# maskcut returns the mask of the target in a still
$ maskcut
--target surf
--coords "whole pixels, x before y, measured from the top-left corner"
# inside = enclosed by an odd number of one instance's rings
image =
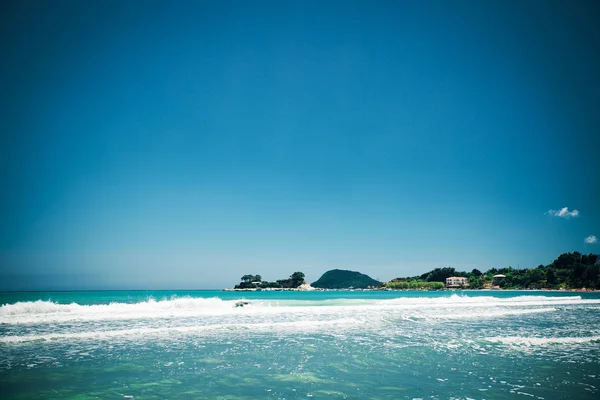
[[[456,310],[458,315],[466,315],[473,309],[493,309],[497,308],[530,309],[536,312],[536,308],[551,308],[573,305],[600,306],[600,299],[583,299],[579,296],[559,297],[535,296],[523,296],[504,298],[481,296],[461,296],[454,294],[446,297],[403,297],[392,299],[334,299],[312,300],[293,299],[285,300],[253,299],[238,299],[226,300],[216,297],[207,298],[183,297],[158,300],[151,298],[135,303],[112,302],[107,304],[93,305],[82,305],[77,303],[63,304],[43,300],[20,302],[0,306],[0,324],[16,325],[21,324],[62,323],[73,321],[125,320],[169,318],[173,319],[190,317],[264,314],[262,315],[294,313],[306,315],[334,314],[348,312],[395,313],[404,310],[421,310],[425,313],[436,314],[434,310]],[[481,311],[473,315],[482,315]],[[240,301],[245,305],[241,308]],[[443,311],[443,314],[453,314]]]

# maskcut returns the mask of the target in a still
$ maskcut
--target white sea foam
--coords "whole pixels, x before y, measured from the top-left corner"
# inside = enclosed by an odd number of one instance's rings
[[[59,322],[74,321],[133,319],[159,318],[185,316],[222,314],[235,311],[235,300],[226,301],[218,298],[197,298],[186,297],[174,299],[157,301],[152,299],[147,301],[135,303],[113,303],[100,305],[60,304],[48,301],[20,302],[13,304],[6,304],[0,307],[0,323],[9,324]]]
[[[288,314],[293,307],[293,312],[316,315],[360,311],[384,311],[421,310],[430,314],[435,314],[435,310],[443,310],[444,319],[454,314],[464,318],[470,315],[491,315],[495,312],[506,315],[506,308],[515,308],[515,313],[546,312],[559,306],[570,305],[599,305],[600,300],[585,300],[578,296],[557,297],[539,296],[524,296],[508,298],[500,298],[488,296],[476,296],[472,297],[454,295],[447,297],[425,298],[401,298],[385,300],[340,299],[316,301],[294,300],[250,300],[248,306],[236,307],[237,300],[224,300],[217,298],[198,298],[186,297],[157,301],[152,299],[136,303],[113,303],[101,305],[60,304],[48,301],[22,302],[0,306],[0,324],[9,324],[63,323],[71,321],[100,321],[169,318],[221,315],[247,315]],[[486,308],[485,313],[473,312],[473,308]],[[499,307],[503,310],[493,310]]]
[[[483,296],[470,297],[466,296],[459,296],[455,294],[449,297],[433,298],[402,298],[379,301],[382,306],[393,306],[403,308],[438,308],[442,309],[467,307],[472,308],[514,307],[532,307],[578,305],[596,305],[600,304],[600,299],[595,299],[585,300],[578,296],[553,297],[543,296],[523,296],[507,298],[502,298]]]
[[[578,337],[526,337],[515,336],[511,337],[492,337],[484,339],[491,342],[499,342],[507,345],[518,346],[545,346],[555,344],[560,344],[565,345],[587,343],[600,342],[600,336]]]
[[[15,335],[0,337],[0,343],[13,343],[43,341],[53,341],[77,339],[89,339],[102,340],[119,337],[124,337],[131,340],[149,336],[168,336],[174,333],[195,334],[209,332],[226,332],[230,334],[236,331],[273,332],[334,332],[340,329],[358,325],[362,323],[359,319],[351,318],[342,318],[333,320],[315,321],[302,321],[242,323],[219,324],[209,325],[166,327],[151,328],[147,327],[127,329],[58,333],[23,335]]]
[[[488,296],[465,296],[454,294],[448,297],[444,297],[424,298],[420,297],[410,298],[405,297],[392,299],[382,300],[378,302],[379,304],[390,305],[420,305],[424,304],[431,305],[454,305],[458,304],[479,305],[487,305],[520,304],[524,305],[553,303],[551,304],[576,304],[585,303],[600,304],[600,300],[582,300],[581,296],[550,297],[548,296],[523,296],[503,298]]]
[[[478,313],[468,312],[448,314],[434,314],[429,316],[430,319],[442,320],[461,319],[459,320],[471,319],[498,318],[508,316],[535,314],[553,312],[557,310],[556,308],[535,308],[533,309],[519,309],[507,310],[487,311],[484,313]]]

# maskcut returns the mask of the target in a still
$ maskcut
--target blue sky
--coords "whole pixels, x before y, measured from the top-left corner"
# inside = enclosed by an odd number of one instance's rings
[[[332,267],[357,270],[383,280],[422,273],[443,265],[465,270],[510,266],[535,267],[567,251],[600,252],[600,244],[584,242],[591,235],[600,236],[600,9],[594,2],[483,2],[477,1],[279,2],[257,1],[182,2],[4,1],[0,15],[0,106],[4,113],[0,121],[0,289],[217,288],[234,285],[247,272],[274,280],[302,270],[311,282]]]

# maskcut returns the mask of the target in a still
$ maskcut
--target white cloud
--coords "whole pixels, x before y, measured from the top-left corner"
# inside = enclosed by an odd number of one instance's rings
[[[598,243],[597,242],[598,240],[596,236],[595,235],[591,235],[586,238],[585,239],[585,243],[592,244]]]
[[[558,210],[550,210],[546,213],[554,216],[564,218],[576,217],[579,215],[579,211],[577,210],[568,211],[568,207],[563,207],[562,209]]]

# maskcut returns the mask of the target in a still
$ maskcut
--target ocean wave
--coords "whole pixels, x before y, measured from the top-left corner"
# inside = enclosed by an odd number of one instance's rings
[[[417,304],[477,304],[481,303],[485,304],[508,303],[553,302],[551,303],[566,301],[570,302],[575,301],[579,302],[584,301],[581,296],[549,297],[551,296],[526,296],[506,297],[506,298],[490,296],[473,296],[452,294],[451,296],[445,297],[435,297],[431,298],[423,297],[403,297],[378,301],[381,304],[396,304],[400,305]],[[591,301],[599,304],[600,300],[591,300]]]
[[[332,320],[291,321],[279,322],[231,323],[206,325],[157,327],[146,327],[126,329],[57,333],[32,334],[28,335],[13,335],[0,337],[0,343],[17,343],[47,341],[76,340],[102,340],[114,338],[125,338],[129,340],[136,340],[143,337],[170,336],[174,334],[200,334],[210,332],[216,333],[225,332],[229,335],[236,331],[271,332],[295,332],[311,333],[318,332],[336,332],[341,329],[362,324],[361,320],[353,318],[341,318]]]
[[[566,345],[600,342],[600,336],[578,337],[526,337],[515,336],[511,337],[492,337],[484,339],[490,342],[498,342],[506,345],[515,346],[524,346],[528,347],[533,346],[545,346],[557,344]]]
[[[368,307],[371,306],[400,306],[404,307],[421,306],[429,307],[462,306],[478,307],[497,306],[513,306],[544,305],[551,304],[555,305],[588,304],[595,304],[600,305],[600,299],[583,300],[581,296],[550,297],[548,296],[521,296],[506,298],[487,296],[472,296],[452,294],[453,295],[441,297],[402,297],[390,299],[357,299],[343,298],[319,300],[253,300],[251,301],[254,306],[274,307],[295,307],[360,306]]]
[[[470,312],[466,313],[444,314],[434,314],[427,317],[427,319],[442,320],[458,320],[473,319],[496,318],[511,316],[546,313],[557,311],[557,308],[548,308],[519,309],[511,310],[486,311],[484,314]]]
[[[464,306],[465,307],[520,307],[543,306],[573,305],[600,304],[600,299],[595,299],[585,300],[578,296],[559,297],[539,296],[523,296],[504,298],[488,296],[475,296],[473,297],[454,295],[448,297],[428,298],[402,298],[383,300],[379,301],[379,304],[385,306],[397,306],[409,308],[414,307],[427,307],[431,308],[436,307],[443,308]]]
[[[114,303],[99,305],[61,304],[49,301],[21,302],[0,306],[0,324],[62,323],[72,321],[117,320],[171,318],[220,315],[279,314],[288,313],[290,308],[294,307],[294,312],[303,312],[309,314],[334,313],[341,311],[362,310],[366,311],[419,310],[446,310],[450,309],[463,310],[475,308],[492,308],[496,307],[525,309],[529,307],[536,312],[535,307],[547,309],[567,305],[599,305],[600,300],[583,300],[580,296],[558,297],[536,296],[523,296],[508,298],[481,296],[470,297],[453,294],[453,296],[429,298],[422,297],[414,298],[401,298],[384,300],[376,299],[285,300],[247,300],[243,307],[238,307],[240,300],[225,300],[218,298],[205,298],[183,297],[157,301],[153,299],[136,303]]]
[[[112,303],[99,305],[61,304],[49,301],[18,302],[13,304],[6,304],[0,307],[0,323],[9,324],[47,322],[57,321],[108,319],[121,319],[156,318],[219,314],[235,311],[237,300],[224,300],[217,298],[200,298],[184,297],[174,299],[157,301],[153,299],[136,303]]]

